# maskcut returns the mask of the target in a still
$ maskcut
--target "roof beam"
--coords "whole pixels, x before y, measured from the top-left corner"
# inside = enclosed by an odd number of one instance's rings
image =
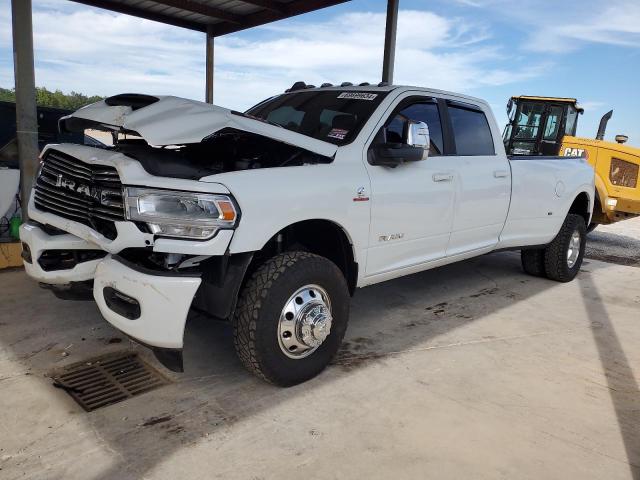
[[[193,30],[206,32],[207,28],[205,24],[184,20],[160,13],[151,12],[138,8],[133,7],[125,4],[115,3],[105,0],[72,0],[72,1],[86,5],[133,16]]]
[[[221,9],[197,2],[193,0],[153,0],[158,4],[176,8],[203,15],[214,18],[237,25],[242,25],[244,22],[244,18],[240,16]]]
[[[266,10],[249,15],[246,19],[245,23],[240,27],[227,23],[223,23],[212,25],[215,37],[238,31],[244,28],[248,28],[261,25],[301,14],[306,13],[326,7],[333,6],[350,1],[348,0],[295,0],[286,4],[287,9],[287,13],[282,13]]]
[[[70,0],[77,3],[125,14],[180,27],[203,32],[209,31],[211,36],[219,36],[283,19],[327,7],[344,3],[350,0],[294,0],[287,3],[283,3],[276,0],[240,0],[265,9],[245,16],[236,14],[192,0],[152,0],[157,4],[179,9],[183,11],[197,13],[210,18],[210,21],[198,22],[179,18],[163,12],[156,12],[137,6],[141,4],[131,5],[112,0]],[[140,2],[144,5],[152,2]]]
[[[244,3],[250,4],[256,6],[275,12],[283,14],[287,14],[288,10],[287,5],[277,1],[273,0],[240,0]]]

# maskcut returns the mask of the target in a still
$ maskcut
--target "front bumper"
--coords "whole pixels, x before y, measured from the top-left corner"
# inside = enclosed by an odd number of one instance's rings
[[[614,211],[634,215],[640,215],[640,200],[636,200],[627,198],[617,198],[617,204]]]
[[[21,226],[20,235],[30,254],[30,261],[23,261],[27,274],[41,283],[53,286],[69,287],[80,282],[93,282],[93,296],[104,318],[115,327],[146,346],[167,349],[182,349],[184,330],[188,313],[195,295],[202,281],[199,273],[176,273],[168,271],[149,270],[113,255],[77,264],[74,268],[61,270],[45,271],[38,262],[42,252],[50,250],[72,251],[77,250],[100,250],[97,245],[70,234],[49,235],[38,224],[26,223]],[[198,242],[185,241],[179,250],[194,246],[195,254],[215,252],[223,256],[231,239],[233,231],[220,231],[212,240],[199,243],[206,246],[203,250],[197,247]],[[132,310],[127,310],[127,301],[133,305]],[[168,239],[168,245],[181,241]]]
[[[98,264],[94,280],[94,298],[104,318],[115,327],[134,339],[149,346],[171,349],[181,349],[183,345],[183,335],[188,312],[201,280],[199,276],[176,275],[172,276],[138,268],[117,257],[109,256]],[[123,302],[134,304],[133,314],[110,301],[114,289],[121,297]]]
[[[43,231],[38,225],[26,223],[20,226],[20,240],[27,245],[30,252],[31,261],[23,261],[26,273],[31,277],[40,282],[51,285],[66,285],[77,282],[83,282],[93,279],[96,268],[102,259],[97,259],[79,263],[70,269],[45,271],[40,264],[39,260],[43,252],[54,250],[64,251],[85,250],[93,250],[100,249],[97,245],[70,234],[50,235]]]

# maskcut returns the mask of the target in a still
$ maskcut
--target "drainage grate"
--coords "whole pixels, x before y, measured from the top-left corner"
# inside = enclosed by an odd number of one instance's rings
[[[73,397],[75,401],[87,411],[91,411],[120,402],[129,398],[152,390],[169,383],[160,373],[143,361],[134,353],[127,352],[126,354],[113,355],[69,366],[61,373],[53,376],[54,386],[63,389]]]

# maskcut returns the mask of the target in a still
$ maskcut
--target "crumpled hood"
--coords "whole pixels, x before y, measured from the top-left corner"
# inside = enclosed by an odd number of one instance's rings
[[[60,120],[63,129],[72,130],[103,127],[109,130],[125,129],[136,132],[150,144],[156,146],[198,143],[213,133],[226,128],[230,128],[252,133],[276,140],[331,158],[337,150],[336,145],[309,137],[287,129],[251,118],[224,108],[202,102],[171,96],[145,97],[153,99],[153,103],[141,106],[133,101],[128,106],[124,100],[110,101],[119,97],[135,98],[135,95],[119,95],[88,105],[65,117]],[[91,125],[81,120],[89,121]]]

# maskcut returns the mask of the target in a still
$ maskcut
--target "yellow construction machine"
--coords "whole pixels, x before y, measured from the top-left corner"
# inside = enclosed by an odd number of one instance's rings
[[[583,113],[575,98],[542,97],[532,96],[514,96],[508,101],[507,110],[509,121],[503,133],[503,140],[508,155],[571,156],[583,157],[593,166],[595,173],[596,196],[592,223],[589,227],[590,231],[600,224],[608,224],[640,215],[640,187],[638,179],[640,163],[640,148],[625,145],[628,139],[627,135],[615,135],[616,143],[603,141],[607,124],[614,111],[609,111],[602,117],[595,139],[576,137],[578,116]]]

